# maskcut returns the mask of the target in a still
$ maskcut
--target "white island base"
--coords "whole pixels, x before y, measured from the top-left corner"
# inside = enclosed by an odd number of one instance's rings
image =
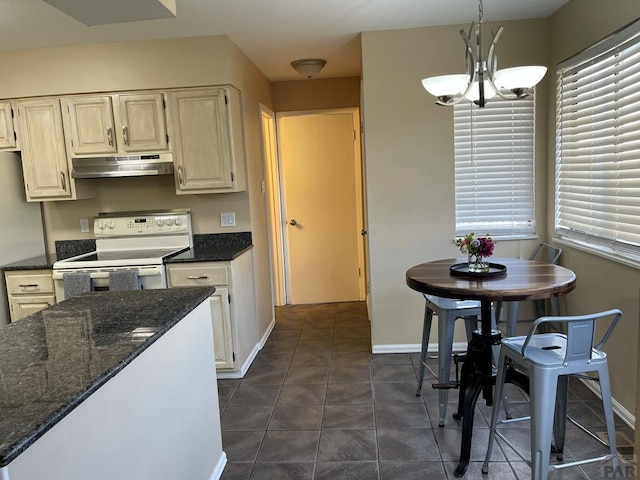
[[[206,300],[179,322],[10,463],[0,470],[0,480],[180,480],[219,480],[226,463],[226,456],[222,449],[219,409],[212,336],[210,303]]]

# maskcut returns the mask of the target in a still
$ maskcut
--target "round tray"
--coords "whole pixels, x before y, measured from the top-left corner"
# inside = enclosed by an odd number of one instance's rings
[[[495,263],[489,263],[489,270],[486,272],[470,272],[468,269],[469,264],[465,262],[466,263],[460,263],[454,264],[450,267],[450,271],[451,275],[460,276],[479,278],[491,277],[500,276],[506,274],[508,268],[504,265]]]

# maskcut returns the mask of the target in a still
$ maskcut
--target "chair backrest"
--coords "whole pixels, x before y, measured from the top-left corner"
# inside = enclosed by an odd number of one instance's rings
[[[556,264],[562,252],[560,248],[544,243],[540,243],[534,251],[530,257],[529,260],[539,261],[551,264]]]
[[[522,346],[522,356],[526,357],[526,351],[532,338],[540,325],[550,322],[566,323],[567,327],[566,339],[567,340],[564,364],[574,361],[587,360],[592,358],[593,349],[600,350],[609,338],[613,330],[621,317],[622,313],[619,309],[612,309],[606,311],[590,314],[578,316],[565,316],[541,317],[534,322]],[[609,326],[602,338],[596,343],[594,343],[596,320],[607,317],[613,317]]]

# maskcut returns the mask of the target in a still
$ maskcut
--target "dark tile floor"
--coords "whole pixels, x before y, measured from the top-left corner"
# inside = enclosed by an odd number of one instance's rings
[[[449,416],[443,429],[438,427],[437,392],[428,386],[433,380],[426,378],[422,397],[414,396],[420,354],[371,355],[369,323],[364,302],[281,307],[276,310],[276,327],[245,377],[237,380],[219,380],[219,388],[224,450],[229,458],[222,479],[308,480],[375,480],[452,479],[459,453],[461,424]],[[496,445],[488,476],[480,473],[486,447],[490,409],[480,401],[475,419],[472,458],[465,479],[530,479],[528,466],[505,445]],[[571,416],[597,434],[605,430],[599,401],[582,383],[572,381],[569,410]],[[608,450],[595,440],[572,425],[568,425],[565,460]],[[550,479],[599,479],[608,477],[602,465],[593,464],[554,472]],[[527,446],[527,423],[508,427],[514,444]],[[510,408],[516,413],[529,409],[524,396],[509,387]],[[620,441],[633,438],[633,431],[619,421]],[[450,393],[450,413],[455,410],[457,389]],[[625,458],[631,458],[632,452],[621,446]]]

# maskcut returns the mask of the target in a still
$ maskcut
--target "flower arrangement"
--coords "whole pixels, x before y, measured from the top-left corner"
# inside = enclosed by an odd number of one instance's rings
[[[491,256],[494,252],[495,244],[491,237],[488,234],[484,236],[477,236],[472,232],[464,237],[455,239],[456,246],[459,247],[460,251],[468,254],[469,272],[485,272],[489,270],[489,265],[483,260],[486,258]]]

